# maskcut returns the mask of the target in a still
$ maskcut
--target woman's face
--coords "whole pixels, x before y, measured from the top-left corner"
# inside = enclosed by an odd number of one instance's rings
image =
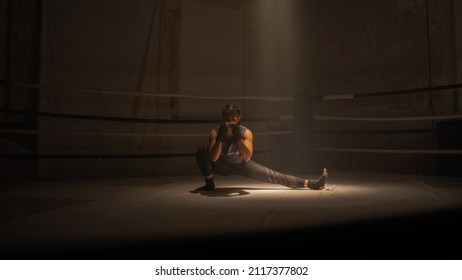
[[[240,116],[234,116],[232,117],[228,117],[228,118],[224,120],[225,125],[233,127],[231,126],[233,126],[239,123],[240,119]]]
[[[238,124],[240,120],[240,116],[233,116],[235,117],[230,117],[225,120],[224,123],[226,125],[227,129],[225,135],[228,138],[233,136],[232,133],[232,128]]]

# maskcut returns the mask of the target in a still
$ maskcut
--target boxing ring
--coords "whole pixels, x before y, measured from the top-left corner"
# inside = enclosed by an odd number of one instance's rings
[[[461,259],[462,249],[461,231],[458,225],[462,212],[462,178],[454,176],[437,176],[339,170],[330,168],[326,188],[320,191],[288,188],[236,176],[215,177],[217,188],[212,192],[192,194],[191,190],[204,184],[198,169],[197,175],[157,176],[138,178],[67,180],[12,183],[3,183],[0,192],[1,206],[1,249],[3,259],[57,259],[61,258],[80,259],[311,259]],[[110,154],[2,154],[2,160],[36,159],[41,160],[80,159],[110,160],[116,158],[192,158],[193,152],[178,153]],[[41,134],[73,137],[82,134],[94,137],[176,137],[182,139],[207,136],[207,133],[128,133],[104,131],[50,131],[15,129],[2,129],[1,134]],[[11,114],[32,114],[49,118],[80,118],[92,122],[135,122],[173,124],[205,123],[211,126],[218,120],[166,119],[134,119],[19,110],[4,107],[1,112]],[[382,149],[314,146],[314,152],[343,156],[353,153],[393,154],[461,155],[462,149]],[[316,122],[348,121],[373,122],[437,120],[462,118],[460,114],[392,118],[313,115],[311,122],[315,133],[349,133],[345,131],[316,130]],[[224,102],[242,102],[246,99],[265,102],[294,102],[290,97],[239,97],[231,98],[203,96],[175,95],[174,98],[197,99],[215,99]],[[294,130],[255,131],[254,135],[266,137],[295,135]],[[344,97],[320,97],[309,102],[336,102]],[[85,90],[91,94],[130,94],[126,92],[106,92],[99,90]],[[276,121],[291,122],[298,116],[283,115]],[[311,178],[320,175],[307,168],[302,175]],[[153,93],[131,93],[166,98],[173,96]],[[266,122],[275,119],[248,117],[249,121]],[[44,88],[48,86],[15,84],[19,87]],[[427,129],[421,129],[417,133],[432,133]],[[354,100],[355,96],[348,96],[348,100]],[[460,88],[459,84],[448,89]],[[415,89],[411,94],[423,89]]]

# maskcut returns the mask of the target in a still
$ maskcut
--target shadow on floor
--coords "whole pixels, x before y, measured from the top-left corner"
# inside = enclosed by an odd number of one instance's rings
[[[216,188],[212,191],[205,191],[194,193],[192,194],[198,194],[210,197],[230,197],[241,196],[250,194],[247,190],[257,191],[266,190],[272,191],[277,190],[281,190],[288,191],[292,190],[297,191],[321,191],[319,190],[305,189],[301,188],[295,189],[286,188],[282,189],[272,188],[249,188],[243,187],[241,188]],[[327,187],[324,191],[328,191]]]

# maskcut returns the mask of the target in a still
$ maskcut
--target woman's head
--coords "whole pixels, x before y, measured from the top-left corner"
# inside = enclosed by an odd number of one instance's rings
[[[237,105],[233,104],[227,104],[223,109],[222,113],[223,121],[227,122],[231,121],[234,122],[239,123],[241,115],[240,109]]]

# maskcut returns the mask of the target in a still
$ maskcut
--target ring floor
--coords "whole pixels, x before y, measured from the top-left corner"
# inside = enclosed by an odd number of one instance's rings
[[[462,259],[462,231],[459,226],[462,216],[462,177],[438,177],[396,174],[330,171],[325,190],[290,189],[281,185],[265,183],[238,176],[215,177],[216,189],[212,192],[194,194],[189,191],[203,184],[203,178],[196,176],[162,177],[60,182],[20,183],[2,184],[0,192],[1,259],[233,259],[438,259]],[[318,176],[304,174],[310,179]]]

